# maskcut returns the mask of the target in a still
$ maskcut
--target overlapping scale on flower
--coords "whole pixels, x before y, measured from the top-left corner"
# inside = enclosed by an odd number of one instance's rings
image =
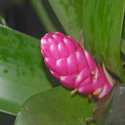
[[[56,78],[60,80],[63,86],[67,88],[72,89],[78,90],[81,94],[87,94],[85,95],[91,94],[97,96],[98,98],[102,98],[110,92],[112,88],[112,84],[110,84],[105,75],[101,66],[97,66],[97,65],[91,54],[86,50],[80,46],[80,45],[73,37],[64,35],[63,33],[57,32],[51,32],[44,35],[41,40],[41,52],[44,58],[44,60],[50,71]]]

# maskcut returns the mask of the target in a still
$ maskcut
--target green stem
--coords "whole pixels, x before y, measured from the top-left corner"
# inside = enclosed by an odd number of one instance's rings
[[[42,4],[41,0],[36,0],[38,1],[34,0],[31,0],[31,3],[35,10],[40,20],[45,27],[47,31],[57,31],[56,27],[54,25],[49,17],[49,15],[45,9],[44,5]]]

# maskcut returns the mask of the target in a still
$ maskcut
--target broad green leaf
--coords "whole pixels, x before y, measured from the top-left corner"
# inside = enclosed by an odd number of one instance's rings
[[[83,0],[76,0],[78,1],[74,0],[49,0],[49,1],[53,8],[55,12],[58,17],[58,18],[62,24],[66,32],[75,37],[79,39],[80,38],[80,34],[81,34],[83,30],[82,25],[82,6]]]
[[[86,46],[98,61],[98,62],[103,63],[108,67],[110,71],[118,75],[122,80],[125,79],[122,69],[120,55],[120,45],[122,26],[124,14],[125,0],[75,0],[49,0],[54,10],[64,27],[67,32],[68,33],[76,37],[77,38],[79,38],[80,33],[82,30],[84,35]]]
[[[87,43],[91,50],[94,54],[97,59],[102,63],[104,62],[109,69],[116,74],[123,80],[124,79],[125,80],[124,74],[122,73],[122,69],[120,51],[120,46],[121,36],[122,26],[124,14],[125,1],[123,0],[102,0],[104,1],[97,0],[93,0],[91,3],[90,0],[84,0],[83,5],[86,7],[83,7],[83,25],[85,36],[86,39],[88,43]]]
[[[15,125],[85,125],[85,119],[90,116],[91,116],[92,111],[92,107],[94,107],[94,105],[93,103],[89,103],[86,97],[82,97],[78,95],[72,97],[70,94],[70,92],[65,89],[60,87],[57,87],[55,88],[45,92],[43,92],[32,97],[27,101],[26,102],[23,107],[21,112],[18,113]]]
[[[6,112],[8,112],[12,114],[16,114],[20,109],[21,105],[31,96],[42,91],[48,90],[51,86],[49,81],[47,77],[46,76],[43,63],[41,56],[40,51],[39,41],[35,39],[23,34],[2,26],[0,26],[0,110]]]

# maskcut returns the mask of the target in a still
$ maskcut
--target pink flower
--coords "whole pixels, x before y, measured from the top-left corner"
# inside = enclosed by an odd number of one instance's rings
[[[79,93],[84,94],[91,94],[97,97],[98,98],[102,98],[110,92],[112,88],[112,84],[110,84],[106,77],[102,67],[101,66],[97,66],[96,62],[88,51],[81,47],[80,45],[73,37],[64,35],[63,33],[57,32],[51,32],[44,35],[41,40],[41,52],[44,58],[44,60],[49,69],[53,76],[60,80],[63,86],[70,89],[74,89],[78,91]]]

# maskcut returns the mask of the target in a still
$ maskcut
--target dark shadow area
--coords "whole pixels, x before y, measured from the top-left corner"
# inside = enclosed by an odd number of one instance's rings
[[[2,9],[2,14],[5,18],[7,25],[12,28],[24,33],[28,34],[32,36],[34,36],[38,38],[40,38],[42,34],[44,34],[46,32],[44,27],[40,22],[36,14],[29,1],[28,0],[19,4],[13,4],[12,2],[8,2],[10,3],[8,6],[8,3],[5,5],[6,9]],[[6,6],[7,4],[7,8]]]
[[[9,115],[5,113],[0,112],[0,125],[14,125],[15,117],[11,115]]]

